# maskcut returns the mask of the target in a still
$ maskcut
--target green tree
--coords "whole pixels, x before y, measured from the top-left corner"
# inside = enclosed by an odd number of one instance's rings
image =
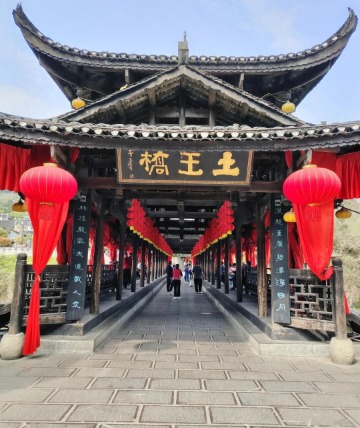
[[[8,233],[4,228],[0,227],[0,237],[4,237],[7,238],[8,234]]]

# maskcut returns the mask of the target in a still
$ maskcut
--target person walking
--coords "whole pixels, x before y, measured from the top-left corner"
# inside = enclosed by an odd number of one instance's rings
[[[132,256],[130,253],[126,253],[123,264],[123,286],[126,290],[127,288],[127,286],[131,284],[131,278],[132,260]]]
[[[174,299],[179,299],[181,298],[180,293],[180,289],[182,273],[181,269],[179,268],[179,264],[175,264],[175,269],[173,269],[172,280],[172,286],[174,289]]]
[[[171,285],[173,273],[172,261],[169,261],[168,264],[165,269],[166,277],[166,288],[168,293],[170,294],[172,289]]]
[[[199,264],[199,262],[196,262],[196,265],[193,269],[193,276],[195,288],[196,293],[201,294],[202,294],[202,282],[204,277],[202,269]]]

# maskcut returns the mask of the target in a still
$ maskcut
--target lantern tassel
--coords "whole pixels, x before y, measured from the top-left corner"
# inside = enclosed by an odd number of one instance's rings
[[[52,203],[40,203],[38,216],[39,220],[51,221],[53,219],[55,211],[55,205]]]
[[[320,206],[321,205],[317,204],[306,205],[304,212],[306,222],[307,221],[320,221],[321,219],[321,211]]]

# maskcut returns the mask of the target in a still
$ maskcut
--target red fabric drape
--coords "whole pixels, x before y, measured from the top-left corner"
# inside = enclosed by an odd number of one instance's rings
[[[73,214],[68,214],[64,228],[64,229],[60,236],[59,240],[57,244],[57,263],[60,265],[70,264],[71,251],[72,247],[72,243],[73,221]]]
[[[96,233],[95,226],[95,222],[92,222],[91,225],[89,233],[90,248],[89,265],[93,265],[94,261],[95,245],[95,239]]]
[[[285,161],[288,168],[291,168],[292,167],[293,159],[293,152],[291,151],[286,151],[285,154]]]
[[[299,240],[296,223],[288,223],[288,231],[289,253],[289,268],[301,269],[304,263],[304,259]]]
[[[329,279],[334,271],[332,267],[327,269],[333,249],[334,233],[334,216],[333,209],[334,203],[331,201],[321,205],[321,216],[320,220],[310,221],[305,220],[305,214],[306,206],[302,206],[294,203],[293,206],[297,222],[299,237],[305,260],[311,270],[319,279],[324,280]]]
[[[271,250],[270,240],[271,240],[270,236],[270,232],[269,230],[265,232],[265,263],[266,267],[268,267],[270,266]]]
[[[37,167],[43,165],[43,164],[51,161],[50,150],[50,146],[46,145],[34,145],[31,150],[31,152],[28,169],[29,168]]]
[[[68,211],[69,203],[54,204],[53,216],[48,220],[39,219],[40,203],[26,198],[26,204],[32,224],[34,232],[33,239],[33,266],[35,273],[35,280],[33,284],[32,289],[25,339],[23,350],[23,355],[33,354],[40,345],[40,334],[39,311],[40,295],[39,291],[40,279],[40,275],[46,266],[52,254],[59,239]]]
[[[336,163],[336,169],[335,171],[339,177],[342,183],[341,190],[339,196],[340,199],[346,199],[359,198],[360,196],[360,152],[356,153],[352,153],[338,157]]]
[[[313,150],[312,155],[311,163],[316,165],[319,167],[330,169],[331,171],[336,172],[337,155],[335,153],[314,151]]]
[[[316,164],[318,167],[322,167],[330,169],[338,175],[341,181],[341,189],[338,198],[341,199],[345,199],[360,198],[360,175],[358,172],[360,169],[360,152],[352,153],[338,157],[335,153],[319,152],[314,151],[312,155],[312,163]]]
[[[31,149],[23,149],[15,147],[0,143],[0,190],[7,190],[16,192],[20,192],[19,183],[21,175],[25,172],[28,167],[30,157]]]

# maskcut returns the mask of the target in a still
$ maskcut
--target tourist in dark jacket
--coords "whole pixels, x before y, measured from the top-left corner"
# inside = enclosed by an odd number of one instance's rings
[[[196,293],[201,294],[202,294],[202,282],[204,277],[203,274],[202,269],[199,264],[199,262],[197,262],[195,267],[193,269],[193,274],[195,289]]]
[[[167,292],[170,293],[171,291],[171,284],[173,272],[172,262],[170,260],[169,262],[165,269],[166,277],[166,284]]]

